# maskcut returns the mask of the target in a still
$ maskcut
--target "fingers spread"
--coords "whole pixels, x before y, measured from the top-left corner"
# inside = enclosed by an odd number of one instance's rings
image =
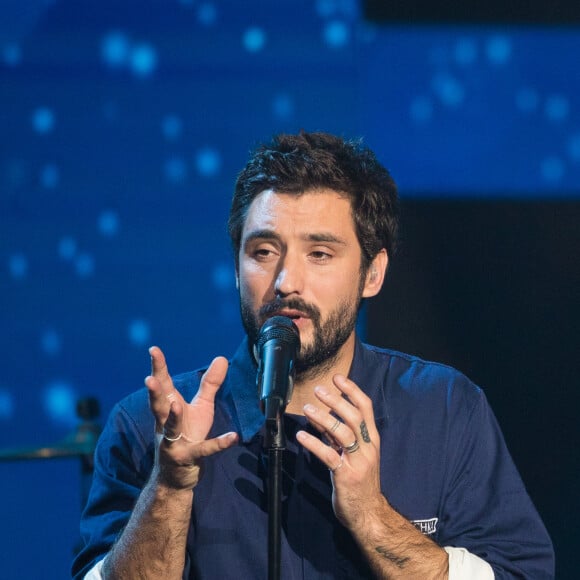
[[[237,443],[238,439],[237,433],[233,432],[229,432],[212,439],[205,440],[197,446],[197,457],[206,457],[228,448]]]
[[[334,470],[339,463],[341,463],[341,456],[336,450],[329,446],[324,444],[321,440],[304,431],[298,431],[296,435],[297,440],[308,450],[327,466],[330,470]]]
[[[339,392],[332,392],[327,388],[320,386],[316,387],[314,391],[317,397],[325,407],[308,404],[304,406],[304,413],[313,427],[323,435],[322,445],[328,444],[332,452],[339,452],[343,460],[348,456],[349,461],[370,460],[376,456],[380,447],[380,440],[374,419],[374,415],[371,400],[355,383],[341,375],[335,375],[333,381]],[[323,456],[318,457],[328,465],[328,460]],[[330,453],[329,459],[335,457]]]
[[[202,377],[199,389],[194,400],[196,399],[206,401],[213,404],[216,392],[224,381],[228,370],[228,360],[224,357],[216,357],[212,362]]]
[[[312,405],[305,405],[304,412],[309,421],[324,437],[332,448],[336,451],[340,453],[342,449],[347,447],[355,441],[357,437],[351,428],[346,424],[327,412],[323,411]]]
[[[151,356],[152,374],[145,379],[145,384],[149,392],[149,400],[151,409],[155,417],[157,431],[161,432],[170,412],[171,402],[176,401],[182,404],[183,400],[181,396],[174,386],[166,365],[165,357],[160,348],[153,346],[149,351]]]
[[[317,398],[325,405],[337,416],[341,418],[344,424],[336,426],[333,436],[343,444],[345,436],[352,441],[352,432],[357,433],[360,424],[362,420],[362,412],[348,400],[338,394],[330,393],[326,388],[318,386],[314,391]],[[323,412],[319,414],[323,421],[324,429],[330,431],[334,427],[335,421],[331,416]]]
[[[353,422],[349,424],[358,438],[367,443],[372,441],[378,445],[380,440],[374,417],[374,413],[371,399],[352,381],[342,375],[336,375],[333,380],[336,387],[346,396],[348,401],[359,411],[360,416],[350,416]],[[342,401],[346,399],[341,397]]]
[[[171,454],[173,459],[169,460],[169,455],[166,455],[165,464],[168,460],[183,465],[198,465],[199,460],[212,455],[235,445],[238,441],[238,434],[234,432],[229,432],[214,438],[195,442],[190,439],[182,432],[176,433],[166,429],[163,434],[157,434],[158,440],[166,449],[166,454]]]
[[[170,441],[175,440],[181,436],[183,432],[182,419],[183,421],[183,407],[179,402],[171,401],[168,415],[163,426],[163,433],[165,438]]]
[[[163,386],[166,386],[167,382],[170,382],[172,387],[171,379],[166,362],[165,356],[159,347],[153,346],[148,350],[151,357],[151,374],[158,379]]]
[[[321,409],[314,405],[306,404],[303,409],[306,416],[309,420],[312,426],[322,434],[335,439],[340,439],[340,434],[346,430],[350,431],[350,429],[337,417]]]

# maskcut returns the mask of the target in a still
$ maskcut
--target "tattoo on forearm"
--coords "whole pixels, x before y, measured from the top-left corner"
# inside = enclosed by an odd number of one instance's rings
[[[398,556],[394,554],[385,548],[381,546],[377,546],[375,549],[377,553],[381,555],[385,559],[391,562],[400,569],[404,568],[410,557],[404,557]]]
[[[367,443],[370,443],[371,441],[367,427],[365,421],[362,421],[360,425],[360,430],[363,441]]]

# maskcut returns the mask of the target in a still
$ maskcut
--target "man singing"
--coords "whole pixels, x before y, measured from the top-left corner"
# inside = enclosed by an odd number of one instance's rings
[[[264,321],[279,315],[291,318],[299,332],[301,346],[296,359],[294,389],[283,420],[287,442],[282,475],[281,579],[389,578],[470,580],[516,578],[554,578],[552,544],[510,457],[499,428],[482,391],[456,370],[402,353],[363,344],[356,335],[355,324],[361,301],[380,292],[395,245],[397,229],[397,191],[390,174],[363,145],[323,133],[281,135],[256,150],[237,180],[228,223],[233,248],[242,322],[247,335],[230,361],[218,356],[205,369],[171,377],[161,348],[151,347],[152,372],[142,389],[117,404],[106,425],[96,451],[94,481],[81,526],[85,545],[72,567],[76,579],[253,579],[267,578],[267,462],[263,452],[264,420],[256,387],[255,344]]]

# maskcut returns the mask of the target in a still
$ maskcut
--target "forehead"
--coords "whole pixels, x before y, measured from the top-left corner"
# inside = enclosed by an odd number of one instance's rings
[[[289,230],[305,234],[325,231],[339,233],[344,237],[356,237],[355,228],[350,201],[344,194],[328,189],[317,189],[306,191],[300,194],[279,192],[272,190],[266,190],[259,194],[252,202],[249,208],[244,225],[242,238],[255,229]]]

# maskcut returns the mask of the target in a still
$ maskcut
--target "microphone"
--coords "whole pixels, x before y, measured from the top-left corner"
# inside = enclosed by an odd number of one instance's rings
[[[300,348],[299,330],[289,317],[275,316],[268,319],[261,328],[256,345],[256,351],[258,362],[257,384],[262,410],[268,424],[276,423],[290,401],[292,394],[294,375],[294,361]]]

